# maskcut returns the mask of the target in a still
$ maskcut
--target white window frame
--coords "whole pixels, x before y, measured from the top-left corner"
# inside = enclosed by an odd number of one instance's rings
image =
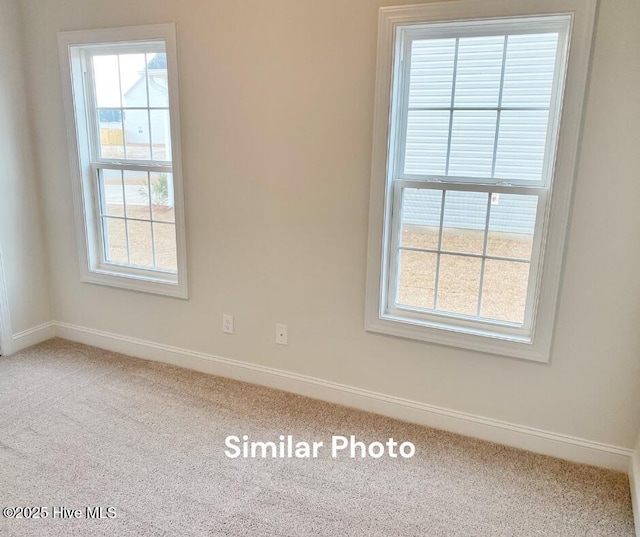
[[[0,246],[0,356],[10,356],[13,352],[13,339],[10,314],[8,292],[6,281],[2,249]]]
[[[60,32],[58,38],[70,163],[81,281],[96,284],[186,299],[188,298],[186,254],[186,246],[181,147],[177,57],[175,23],[143,26]],[[123,169],[140,169],[146,171],[151,169],[148,162],[144,163],[124,159],[119,163],[99,158],[90,133],[94,119],[88,111],[87,99],[91,98],[92,90],[85,88],[84,52],[100,46],[102,51],[111,46],[116,53],[122,46],[128,46],[137,42],[149,43],[154,41],[162,42],[166,49],[172,162],[168,163],[173,179],[173,186],[177,259],[177,272],[141,268],[106,262],[103,249],[97,176],[98,168]],[[160,163],[155,171],[167,171],[168,167]]]
[[[549,362],[557,301],[562,270],[563,254],[574,181],[597,0],[516,0],[506,3],[500,0],[454,0],[420,5],[381,8],[379,15],[378,58],[376,82],[365,316],[365,328],[369,331],[541,362]],[[399,84],[403,43],[414,29],[426,25],[436,29],[440,23],[460,23],[462,29],[467,22],[494,21],[529,17],[535,27],[536,16],[570,16],[563,99],[560,91],[552,101],[551,120],[554,106],[561,107],[558,129],[549,129],[549,140],[556,139],[555,163],[547,161],[542,183],[535,185],[530,180],[518,185],[515,180],[506,188],[496,182],[469,178],[443,178],[441,183],[398,174],[395,136],[404,134],[397,126],[402,92]],[[392,227],[392,213],[399,210],[402,187],[535,194],[539,196],[536,230],[531,261],[531,273],[527,299],[528,306],[523,327],[512,327],[505,323],[489,323],[459,316],[436,315],[399,309],[390,304],[389,283],[393,277],[394,255],[398,231]],[[562,79],[554,86],[562,88]]]

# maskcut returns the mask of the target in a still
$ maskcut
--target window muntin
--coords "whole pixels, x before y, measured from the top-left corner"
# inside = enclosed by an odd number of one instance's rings
[[[570,16],[553,16],[522,19],[398,26],[391,142],[390,201],[381,316],[453,330],[530,341],[533,335],[541,255],[553,170]]]
[[[179,107],[177,75],[175,24],[144,26],[62,32],[58,35],[69,142],[69,154],[72,170],[81,279],[88,282],[187,299],[186,248],[183,205]]]

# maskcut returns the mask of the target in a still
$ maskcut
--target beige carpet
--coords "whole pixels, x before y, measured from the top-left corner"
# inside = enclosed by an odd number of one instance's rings
[[[131,358],[57,339],[12,356],[0,358],[0,507],[40,506],[49,508],[49,519],[0,519],[0,535],[93,536],[165,535],[182,537],[201,535],[242,536],[604,536],[621,537],[634,535],[628,483],[625,475],[557,460],[409,424],[268,389]],[[334,434],[354,435],[368,441],[392,438],[414,442],[417,452],[413,459],[332,459],[328,450],[315,460],[229,459],[224,454],[224,438],[233,434],[248,434],[252,440],[276,440],[279,434],[291,434],[300,439],[329,441]],[[97,520],[84,519],[86,506],[115,507],[116,518]],[[83,518],[75,520],[51,519],[53,506],[82,509]]]

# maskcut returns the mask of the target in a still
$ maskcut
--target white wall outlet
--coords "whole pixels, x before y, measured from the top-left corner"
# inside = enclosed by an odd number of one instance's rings
[[[275,340],[277,344],[284,345],[288,345],[288,329],[287,325],[283,324],[276,324],[276,336]]]
[[[233,324],[233,315],[223,314],[222,330],[224,333],[233,334],[234,329]]]

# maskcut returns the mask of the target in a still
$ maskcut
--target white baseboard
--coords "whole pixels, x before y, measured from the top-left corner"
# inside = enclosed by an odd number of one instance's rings
[[[635,527],[636,537],[640,537],[640,451],[636,450],[632,454],[629,466],[629,478],[633,512]]]
[[[27,330],[13,334],[12,338],[11,353],[17,352],[31,346],[55,337],[56,333],[56,323],[52,321],[37,326]]]
[[[629,470],[632,450],[492,419],[383,394],[286,371],[169,346],[61,322],[55,322],[55,334],[62,338],[145,359],[162,362],[203,372],[286,391],[415,423],[567,460],[625,472]]]

